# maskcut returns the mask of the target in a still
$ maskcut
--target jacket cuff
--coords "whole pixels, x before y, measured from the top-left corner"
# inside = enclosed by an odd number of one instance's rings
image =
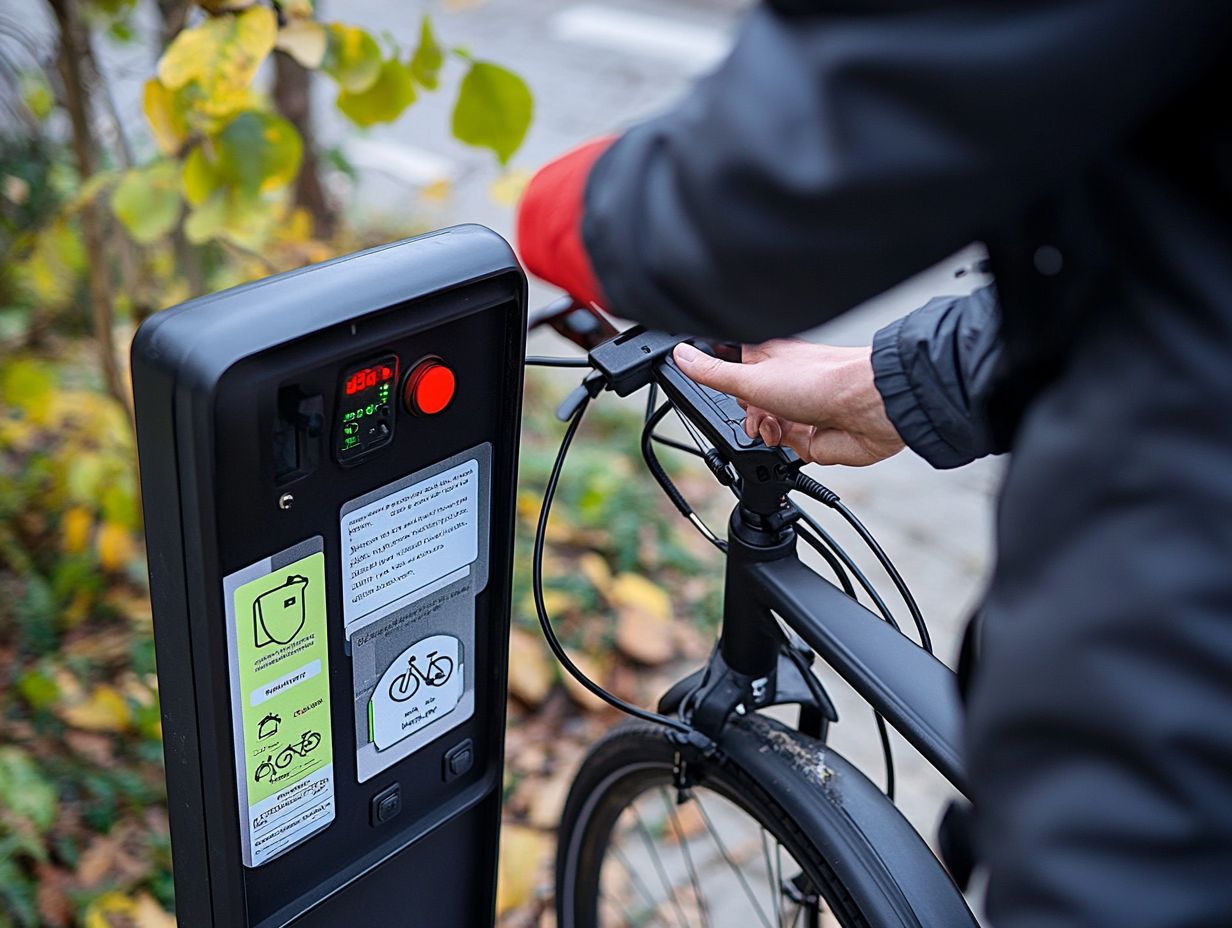
[[[934,467],[940,469],[954,468],[969,463],[971,459],[957,452],[942,436],[917,395],[905,368],[900,341],[901,333],[907,317],[903,317],[889,324],[874,334],[871,357],[875,385],[884,403],[887,415],[900,437],[910,449]]]

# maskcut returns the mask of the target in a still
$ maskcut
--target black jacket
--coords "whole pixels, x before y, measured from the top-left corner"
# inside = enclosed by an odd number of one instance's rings
[[[988,908],[996,928],[1126,925],[1158,928],[1226,924],[1232,916],[1232,342],[1232,6],[1224,0],[1021,0],[954,2],[795,0],[753,10],[731,57],[670,113],[634,128],[598,161],[588,185],[583,234],[603,290],[618,313],[664,328],[754,340],[815,326],[977,238],[990,248],[999,314],[988,291],[960,301],[932,304],[876,339],[878,385],[911,446],[941,467],[1013,447],[998,516],[997,563],[985,604],[981,658],[970,692],[967,750],[989,873]]]

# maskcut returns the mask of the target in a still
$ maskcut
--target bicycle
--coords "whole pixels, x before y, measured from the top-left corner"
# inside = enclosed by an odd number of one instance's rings
[[[409,659],[407,669],[392,680],[389,687],[389,697],[396,702],[404,702],[414,697],[422,683],[430,687],[442,686],[451,678],[455,665],[451,658],[434,651],[428,654],[428,667],[426,672],[419,669],[414,654]]]
[[[797,455],[744,435],[743,411],[732,397],[695,384],[674,365],[670,352],[682,337],[634,327],[620,334],[601,313],[565,298],[534,314],[531,326],[548,325],[588,351],[586,358],[526,358],[529,365],[587,368],[585,379],[556,412],[567,426],[544,492],[532,554],[533,595],[539,620],[554,655],[584,688],[631,717],[590,748],[569,791],[559,827],[555,878],[557,922],[562,928],[657,924],[723,928],[727,925],[974,926],[977,922],[944,866],[893,804],[893,766],[885,723],[889,723],[963,794],[967,787],[957,748],[961,714],[953,673],[933,656],[925,621],[899,573],[874,538],[837,495],[803,472]],[[654,712],[631,705],[585,677],[555,636],[543,595],[543,558],[547,523],[568,452],[590,403],[606,390],[625,397],[645,388],[649,395],[640,448],[649,471],[681,515],[727,556],[721,633],[705,666],[667,689]],[[838,713],[810,665],[820,656],[872,706],[887,761],[885,792],[825,742]],[[725,540],[709,529],[675,486],[656,456],[657,445],[695,454],[736,497]],[[792,492],[813,498],[848,522],[885,568],[912,617],[921,644],[903,635],[878,591],[821,523],[790,501]],[[674,410],[698,447],[657,434],[659,424]],[[834,584],[800,561],[798,540],[818,551],[836,578]],[[722,833],[752,821],[751,837],[739,849]],[[794,726],[764,714],[776,705],[799,709]],[[878,611],[876,615],[857,601],[856,583]],[[740,921],[733,911],[745,903],[753,916]],[[717,871],[722,900],[709,895]]]
[[[322,736],[317,732],[311,731],[303,734],[298,744],[288,744],[279,754],[275,764],[278,769],[283,769],[293,762],[296,757],[304,758],[319,746]]]

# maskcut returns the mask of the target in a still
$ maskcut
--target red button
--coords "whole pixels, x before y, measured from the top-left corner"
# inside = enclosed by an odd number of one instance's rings
[[[442,363],[440,359],[433,358],[422,361],[408,376],[404,389],[404,401],[408,409],[416,415],[434,415],[443,411],[452,401],[456,387],[456,380],[452,371]]]

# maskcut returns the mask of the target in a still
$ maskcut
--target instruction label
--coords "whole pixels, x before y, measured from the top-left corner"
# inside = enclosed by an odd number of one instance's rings
[[[343,504],[340,513],[344,623],[352,665],[357,779],[363,783],[472,717],[476,706],[476,597],[487,584],[491,445],[484,442]]]
[[[260,866],[328,825],[335,817],[333,754],[329,690],[325,565],[323,539],[319,536],[223,578],[231,661],[232,711],[244,863],[250,867]]]
[[[478,555],[479,462],[473,458],[456,467],[396,491],[383,498],[345,514],[342,519],[344,615],[346,623],[385,606],[472,563]]]

